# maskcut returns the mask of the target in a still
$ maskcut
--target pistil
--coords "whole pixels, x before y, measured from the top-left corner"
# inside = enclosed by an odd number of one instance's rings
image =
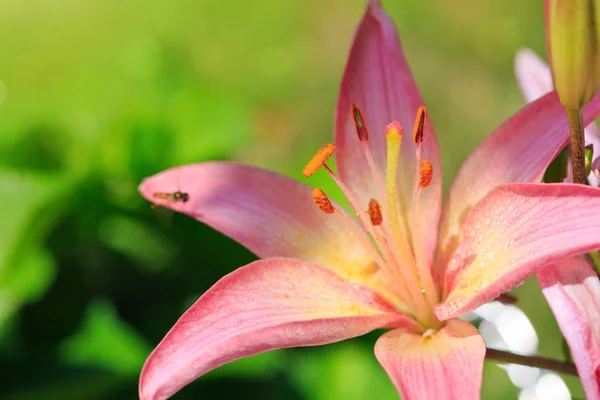
[[[397,175],[399,159],[399,155],[403,133],[401,125],[397,122],[392,122],[386,128],[387,150],[386,187],[388,208],[389,222],[395,241],[396,246],[401,253],[402,259],[402,264],[399,269],[415,304],[416,309],[415,315],[417,315],[421,322],[428,326],[435,324],[435,318],[432,313],[432,306],[427,303],[419,285],[418,273],[415,267],[412,255],[404,245],[405,241],[401,230],[400,219],[398,211],[400,206],[398,202]]]

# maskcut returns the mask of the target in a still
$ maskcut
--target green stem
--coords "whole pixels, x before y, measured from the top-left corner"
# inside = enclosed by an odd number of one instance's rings
[[[566,109],[566,112],[570,130],[571,156],[571,161],[573,176],[573,183],[585,184],[586,180],[585,167],[585,142],[582,110],[581,108],[576,110],[570,109]]]
[[[503,363],[517,364],[549,370],[568,375],[578,376],[576,368],[572,362],[560,361],[538,356],[528,356],[520,355],[504,351],[487,348],[485,359]]]

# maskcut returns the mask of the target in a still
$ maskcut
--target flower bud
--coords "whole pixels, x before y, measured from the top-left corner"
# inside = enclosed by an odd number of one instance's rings
[[[577,110],[590,101],[600,87],[600,13],[600,0],[546,0],[546,23],[549,57],[551,64],[555,88],[562,104],[566,109]]]

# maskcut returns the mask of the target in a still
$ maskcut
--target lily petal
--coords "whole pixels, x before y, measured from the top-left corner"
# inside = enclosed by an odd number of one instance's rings
[[[140,378],[139,393],[141,400],[160,400],[168,398],[196,378],[221,365],[239,358],[279,348],[320,345],[358,336],[389,324],[410,326],[411,321],[399,314],[375,293],[362,286],[348,283],[331,272],[315,265],[292,259],[268,259],[257,261],[239,269],[223,278],[204,294],[177,322],[146,361]]]
[[[527,105],[505,122],[485,139],[465,162],[459,172],[449,191],[443,212],[440,230],[440,246],[438,254],[439,266],[447,268],[447,262],[458,244],[458,237],[462,225],[472,206],[497,185],[518,182],[528,183],[540,181],[548,165],[568,142],[569,132],[567,119],[554,91]],[[600,113],[600,94],[584,108],[584,123],[588,126]]]
[[[337,168],[342,179],[358,197],[365,209],[371,197],[379,195],[376,184],[357,136],[351,113],[352,104],[356,104],[361,108],[370,133],[369,146],[382,182],[385,182],[386,150],[385,127],[394,120],[400,122],[407,136],[402,143],[398,175],[398,185],[405,218],[410,215],[413,188],[416,147],[411,135],[418,108],[424,104],[405,59],[394,24],[377,0],[371,0],[355,35],[341,85],[336,113],[335,135]],[[415,235],[421,242],[427,254],[427,259],[431,261],[437,241],[437,232],[441,203],[441,169],[438,145],[431,123],[427,120],[427,134],[421,150],[421,159],[430,161],[433,166],[433,179],[429,187],[421,192],[421,232]]]
[[[530,49],[525,48],[520,50],[517,54],[515,60],[515,74],[522,93],[527,103],[531,102],[552,91],[553,89],[552,73],[548,66],[535,52]]]
[[[139,189],[142,195],[150,201],[188,215],[212,227],[242,244],[261,258],[278,257],[298,258],[327,267],[343,277],[373,286],[379,277],[373,275],[375,256],[368,241],[362,240],[362,232],[351,219],[334,214],[326,214],[315,205],[311,193],[311,188],[282,175],[255,167],[223,162],[197,163],[167,170],[144,180]],[[187,193],[190,199],[186,202],[171,202],[154,198],[155,192],[173,192],[178,190]]]
[[[587,186],[563,183],[559,184],[511,184],[498,187],[477,203],[469,215],[461,233],[463,242],[451,259],[446,275],[447,296],[442,304],[437,306],[436,314],[441,320],[458,316],[492,300],[521,282],[541,267],[561,259],[600,249],[600,237],[597,233],[600,229],[600,189]]]
[[[460,320],[449,320],[442,329],[428,336],[417,334],[398,328],[385,334],[375,344],[375,355],[389,376],[404,400],[419,399],[437,399],[460,400],[479,399],[482,380],[483,365],[486,349],[484,342],[477,329],[467,322]]]
[[[577,258],[571,258],[543,268],[537,274],[543,292],[556,318],[562,332],[569,346],[586,394],[587,399],[600,399],[600,324],[600,282],[597,275],[587,261]]]

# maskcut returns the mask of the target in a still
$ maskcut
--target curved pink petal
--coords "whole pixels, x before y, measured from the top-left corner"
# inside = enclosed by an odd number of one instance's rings
[[[552,72],[548,66],[535,52],[530,49],[525,48],[520,50],[517,54],[515,60],[515,74],[522,93],[527,103],[531,102],[552,91],[553,87]]]
[[[278,348],[318,345],[335,342],[364,334],[370,331],[390,324],[411,326],[410,320],[399,314],[377,294],[362,286],[349,283],[327,270],[298,260],[288,259],[270,259],[257,261],[239,269],[221,279],[184,313],[146,361],[140,378],[139,389],[140,400],[159,400],[167,398],[198,377],[219,366],[236,359]]]
[[[545,296],[556,318],[562,332],[569,346],[586,394],[586,399],[600,399],[600,282],[597,275],[588,262],[578,258],[573,258],[557,262],[538,271],[537,276]]]
[[[384,368],[404,400],[419,399],[460,400],[479,399],[482,380],[483,365],[486,349],[483,339],[475,327],[463,320],[449,320],[442,329],[428,336],[417,334],[399,328],[384,334],[375,344],[375,353],[378,360]]]
[[[352,219],[335,214],[326,214],[315,205],[311,193],[311,188],[282,175],[255,167],[222,162],[197,163],[167,170],[144,180],[139,189],[143,196],[150,201],[188,215],[212,227],[239,242],[261,258],[278,257],[289,257],[310,261],[328,268],[344,278],[366,283],[372,286],[383,284],[378,273],[373,274],[375,257],[370,245]],[[155,192],[174,192],[178,190],[189,194],[188,202],[175,202],[154,198]]]
[[[413,188],[416,145],[411,137],[418,108],[424,104],[405,59],[394,24],[382,8],[379,1],[371,0],[355,35],[341,85],[336,112],[335,137],[337,169],[344,182],[356,193],[365,209],[370,199],[379,196],[376,186],[376,182],[367,163],[362,146],[357,137],[351,113],[352,104],[357,104],[361,109],[370,133],[369,146],[382,181],[385,182],[386,148],[385,127],[394,120],[401,123],[406,134],[402,143],[398,179],[400,198],[403,203],[403,215],[410,215]],[[431,261],[437,241],[437,232],[441,202],[441,169],[438,145],[431,123],[427,119],[427,134],[422,146],[421,159],[431,161],[433,168],[433,182],[422,193],[420,209],[423,230],[417,234],[427,253],[427,259]]]
[[[475,206],[469,215],[461,233],[462,243],[450,261],[446,276],[447,295],[443,303],[437,307],[436,313],[439,319],[453,318],[492,300],[521,282],[539,268],[561,259],[600,249],[600,189],[587,186],[571,184],[509,184],[494,189]]]
[[[464,220],[470,209],[494,187],[503,184],[518,182],[530,183],[540,181],[548,165],[568,142],[569,131],[564,111],[555,93],[551,93],[527,105],[505,122],[483,141],[462,166],[449,191],[443,211],[440,229],[440,246],[438,254],[439,266],[444,268],[449,258],[458,245],[458,236]],[[591,123],[600,113],[600,94],[584,108],[585,125]]]

